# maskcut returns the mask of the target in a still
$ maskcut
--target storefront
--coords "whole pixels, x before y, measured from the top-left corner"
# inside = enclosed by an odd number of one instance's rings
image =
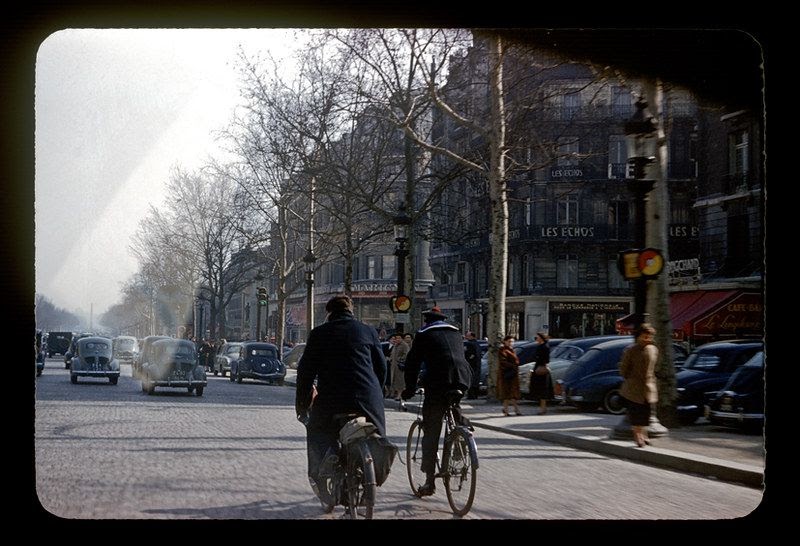
[[[630,313],[630,302],[614,301],[549,301],[549,336],[556,338],[572,338],[596,335],[606,335],[616,333],[616,320]]]

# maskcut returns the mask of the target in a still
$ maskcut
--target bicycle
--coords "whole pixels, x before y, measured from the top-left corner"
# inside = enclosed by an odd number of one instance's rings
[[[464,393],[460,390],[453,390],[446,393],[447,407],[444,417],[444,428],[441,463],[438,452],[436,460],[436,477],[442,478],[450,507],[456,516],[465,516],[469,511],[473,503],[476,489],[477,470],[479,466],[476,442],[469,427],[456,423],[455,410]],[[408,434],[406,450],[407,471],[410,485],[415,496],[420,497],[419,490],[427,477],[421,468],[422,454],[423,421],[420,414],[422,405],[420,403],[417,413],[417,419],[412,423]],[[415,393],[424,396],[424,389],[420,388]]]
[[[356,424],[353,428],[362,428],[361,436],[342,443],[341,438],[342,429],[358,418],[358,414],[336,414],[334,419],[340,432],[340,439],[334,449],[329,448],[320,466],[319,475],[320,480],[316,483],[310,478],[311,485],[320,500],[324,513],[331,513],[338,504],[346,507],[345,515],[352,519],[356,519],[360,516],[358,508],[363,507],[363,518],[372,520],[378,482],[376,476],[373,456],[369,445],[375,429],[374,425],[365,422]]]

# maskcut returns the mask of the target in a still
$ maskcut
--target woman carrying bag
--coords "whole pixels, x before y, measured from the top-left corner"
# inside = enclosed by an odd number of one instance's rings
[[[540,408],[539,415],[543,415],[547,413],[547,402],[554,398],[554,387],[548,364],[550,359],[550,350],[547,342],[549,337],[546,333],[538,332],[535,339],[539,345],[536,353],[535,364],[530,380],[530,393],[532,398],[539,400]]]

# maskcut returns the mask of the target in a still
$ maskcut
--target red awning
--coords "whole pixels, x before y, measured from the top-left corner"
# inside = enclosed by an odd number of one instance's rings
[[[672,338],[676,340],[683,340],[697,336],[719,335],[727,332],[720,331],[730,324],[742,325],[746,324],[756,329],[751,323],[755,322],[754,317],[733,319],[730,311],[724,311],[729,304],[736,310],[743,308],[758,311],[749,311],[753,313],[760,312],[761,306],[753,300],[761,296],[757,294],[744,294],[740,291],[734,290],[719,290],[711,291],[700,290],[689,292],[678,292],[670,294],[670,313],[673,329]],[[616,331],[621,334],[631,334],[633,327],[633,313],[616,320]],[[738,304],[732,305],[744,296],[750,296]],[[727,319],[718,317],[719,312],[724,312]],[[715,327],[714,323],[720,323],[720,328]],[[697,323],[702,319],[702,325]]]

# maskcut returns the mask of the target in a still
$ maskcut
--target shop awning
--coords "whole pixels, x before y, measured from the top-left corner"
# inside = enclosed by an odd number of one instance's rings
[[[744,335],[759,335],[763,323],[761,319],[762,301],[760,294],[735,290],[699,290],[690,292],[677,292],[670,295],[670,315],[673,328],[672,337],[676,340],[684,340],[695,337],[738,337]],[[616,322],[617,333],[628,334],[632,332],[634,314],[620,318]]]

